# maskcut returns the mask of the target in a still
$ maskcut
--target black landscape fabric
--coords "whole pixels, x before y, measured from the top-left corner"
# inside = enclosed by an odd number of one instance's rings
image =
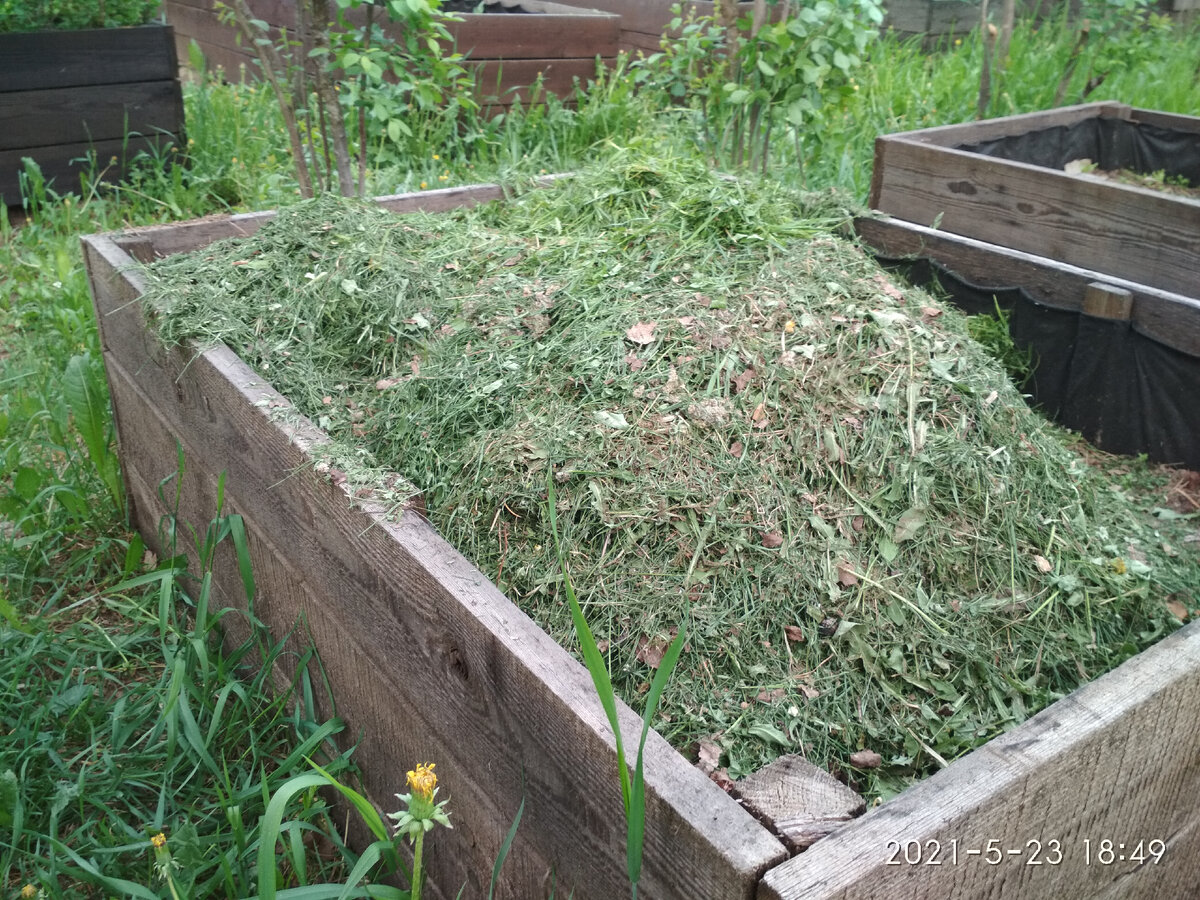
[[[960,308],[970,315],[994,314],[998,308],[1005,313],[1015,345],[1034,351],[1034,371],[1024,388],[1046,415],[1065,427],[1078,431],[1105,451],[1130,455],[1145,454],[1154,461],[1200,469],[1200,355],[1184,352],[1144,335],[1128,322],[1102,319],[1040,301],[1021,287],[974,285],[928,259],[911,262],[891,261],[888,266],[906,268],[908,277],[918,284],[940,283]]]

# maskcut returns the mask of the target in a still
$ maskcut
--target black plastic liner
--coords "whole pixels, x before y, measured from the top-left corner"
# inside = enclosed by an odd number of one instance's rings
[[[998,305],[1008,319],[1009,330],[1017,347],[1033,349],[1034,372],[1023,388],[1047,417],[1081,434],[1102,450],[1127,455],[1145,454],[1151,460],[1200,470],[1200,356],[1169,347],[1137,331],[1130,322],[1098,318],[1039,301],[1021,287],[987,287],[971,284],[929,259],[903,260],[880,258],[880,262],[920,285],[939,284],[968,315],[995,314]]]
[[[1070,126],[1058,126],[976,143],[959,145],[956,149],[988,156],[1061,170],[1068,162],[1088,158],[1101,170],[1129,169],[1144,174],[1162,171],[1166,177],[1185,179],[1192,186],[1200,185],[1200,134],[1161,127],[1147,123],[1116,118],[1092,117]]]

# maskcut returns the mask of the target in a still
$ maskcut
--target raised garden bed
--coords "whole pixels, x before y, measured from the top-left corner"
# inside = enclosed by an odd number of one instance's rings
[[[80,175],[89,171],[88,153],[94,153],[98,173],[113,181],[121,178],[138,152],[160,150],[183,139],[184,114],[171,27],[147,25],[135,27],[0,34],[0,185],[0,202],[13,206],[21,203],[19,175],[23,170],[22,157],[33,158],[58,191],[78,189]]]
[[[610,897],[625,894],[620,801],[611,739],[587,674],[412,510],[398,516],[319,461],[326,436],[227,348],[166,350],[144,321],[137,261],[203,248],[220,238],[252,235],[272,214],[254,214],[85,238],[85,251],[108,369],[127,484],[138,528],[161,550],[157,526],[175,505],[184,522],[211,518],[222,477],[226,507],[246,517],[258,586],[256,613],[279,632],[305,616],[352,734],[364,733],[358,752],[369,795],[386,808],[405,767],[417,758],[435,760],[452,799],[455,831],[439,833],[430,873],[445,896],[482,894],[500,842],[523,797],[527,810],[503,880],[505,897]],[[784,844],[655,734],[650,737],[647,762],[648,824],[643,896],[809,898],[896,896],[993,897],[1010,888],[1029,898],[1092,897],[1118,882],[1122,896],[1185,896],[1200,880],[1189,862],[1200,842],[1200,818],[1189,799],[1200,785],[1200,761],[1193,745],[1200,712],[1194,700],[1200,663],[1200,632],[1192,625],[787,862]],[[500,189],[481,187],[385,198],[391,211],[438,210],[502,197]],[[1102,840],[1137,844],[1158,862],[1100,859]],[[224,600],[236,603],[243,583],[231,559],[214,574]],[[622,706],[625,734],[636,734],[637,720]],[[1002,847],[1003,865],[982,857]],[[186,471],[176,476],[178,448],[182,448]]]
[[[859,232],[884,258],[918,258],[941,269],[953,294],[972,312],[991,312],[996,301],[1008,310],[1014,340],[1034,349],[1038,363],[1028,389],[1049,415],[1114,453],[1147,453],[1153,459],[1200,469],[1200,428],[1191,406],[1200,370],[1200,199],[1087,172],[1124,169],[1200,184],[1200,118],[1136,109],[1114,103],[1094,104],[879,137],[869,205],[885,216],[859,220]]]
[[[446,23],[458,50],[467,57],[468,66],[474,69],[482,101],[499,108],[511,106],[518,98],[526,103],[530,96],[528,89],[541,75],[545,90],[564,98],[571,97],[576,78],[585,81],[595,76],[598,58],[606,64],[616,62],[619,34],[619,17],[595,10],[584,10],[543,0],[489,0],[483,13],[455,13],[462,21]],[[258,68],[256,54],[239,40],[235,25],[221,23],[214,0],[165,0],[165,19],[174,26],[180,58],[186,60],[189,45],[194,40],[204,55],[209,68],[222,67],[227,77],[238,78],[243,70],[252,77]],[[294,0],[250,0],[249,6],[253,14],[277,31],[294,23]],[[353,13],[362,19],[361,8]]]

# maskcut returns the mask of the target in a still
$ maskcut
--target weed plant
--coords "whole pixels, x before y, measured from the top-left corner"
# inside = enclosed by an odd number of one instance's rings
[[[152,21],[159,12],[160,0],[108,0],[98,4],[89,0],[0,0],[0,33],[116,27],[142,25]]]
[[[264,834],[259,819],[274,788],[308,766],[304,756],[325,760],[342,779],[351,774],[348,759],[328,741],[341,726],[316,711],[323,683],[310,677],[304,657],[271,640],[252,619],[240,622],[246,642],[225,648],[218,641],[227,615],[216,607],[206,582],[188,580],[178,559],[155,561],[128,527],[106,386],[78,235],[212,211],[211,179],[201,163],[187,170],[168,157],[114,188],[99,184],[97,165],[79,185],[48,185],[32,162],[24,168],[24,209],[0,211],[0,527],[0,850],[0,881],[7,895],[25,889],[46,897],[170,895],[162,873],[171,872],[176,888],[194,896],[249,896],[258,885],[255,853],[283,838],[280,885],[343,878],[356,862],[329,821],[326,804],[313,789],[301,792],[274,834]],[[290,687],[269,682],[270,661],[283,653],[302,674]],[[237,519],[226,518],[198,538],[202,548],[236,532]]]
[[[424,492],[429,515],[448,538],[564,645],[574,641],[561,570],[568,565],[618,693],[637,706],[682,622],[689,636],[676,690],[665,694],[656,726],[679,747],[714,741],[736,776],[786,752],[800,752],[834,770],[863,747],[882,753],[884,768],[865,774],[860,785],[884,793],[961,755],[1162,636],[1177,624],[1162,599],[1200,577],[1193,564],[1164,552],[1159,527],[1114,493],[1019,396],[1001,367],[968,336],[962,318],[920,291],[901,289],[839,232],[850,213],[832,194],[793,196],[772,185],[721,179],[694,157],[616,150],[605,164],[502,205],[449,215],[394,218],[370,206],[326,200],[289,209],[251,239],[156,263],[150,299],[168,340],[225,341],[342,444],[338,465],[373,489],[384,481],[361,461],[401,472]],[[552,464],[563,561],[557,560],[544,483]]]
[[[900,39],[889,33],[868,48],[868,62],[857,71],[848,93],[819,110],[810,124],[793,139],[776,138],[779,157],[771,172],[777,180],[814,187],[835,185],[865,201],[870,182],[875,137],[883,134],[974,120],[983,50],[976,32],[960,37],[948,37],[932,50],[925,49],[920,38]],[[1060,99],[1057,95],[1079,33],[1066,18],[1056,18],[1039,25],[1024,20],[1015,29],[1005,73],[996,84],[989,115],[1000,116],[1031,112],[1064,104],[1111,100],[1145,108],[1190,115],[1200,108],[1200,85],[1195,76],[1195,61],[1200,51],[1200,27],[1154,25],[1112,29],[1086,44]]]
[[[348,757],[331,740],[343,727],[318,711],[318,699],[327,696],[312,666],[312,650],[296,655],[289,634],[274,640],[253,616],[253,579],[240,518],[223,516],[197,537],[197,555],[206,567],[222,541],[232,540],[251,600],[240,630],[250,636],[235,646],[221,648],[231,611],[218,609],[209,573],[203,574],[188,591],[181,558],[149,562],[151,569],[43,616],[19,616],[0,627],[4,741],[0,748],[0,824],[8,834],[0,859],[5,885],[30,886],[45,897],[75,897],[88,892],[155,899],[165,883],[173,896],[242,897],[254,894],[262,876],[255,863],[264,847],[274,867],[276,841],[283,839],[282,865],[293,885],[344,877],[348,853],[323,799],[309,789],[286,822],[275,820],[267,833],[260,821],[271,793],[319,758],[333,776],[352,774]],[[273,679],[280,662],[298,675],[282,689]]]

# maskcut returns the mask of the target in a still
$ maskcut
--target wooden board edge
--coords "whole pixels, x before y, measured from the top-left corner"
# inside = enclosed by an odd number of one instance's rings
[[[1131,111],[1131,120],[1137,124],[1146,124],[1171,130],[1200,134],[1200,116],[1188,115],[1134,107]]]
[[[138,245],[149,247],[156,258],[200,249],[216,241],[250,236],[277,214],[274,209],[234,214],[218,214],[174,224],[134,227],[105,235],[119,247]],[[535,177],[521,184],[507,185],[484,183],[378,196],[373,201],[394,213],[441,212],[506,199],[513,191],[548,186],[560,179],[570,177],[570,172]]]
[[[929,258],[976,287],[995,289],[1023,286],[1038,303],[1055,308],[1081,312],[1088,283],[1103,282],[1133,295],[1132,327],[1140,334],[1177,351],[1194,356],[1200,354],[1200,297],[1190,297],[1036,255],[941,231],[887,216],[861,216],[855,220],[855,230],[873,252],[893,260]],[[1052,296],[1035,284],[1051,282],[1062,287]]]
[[[1109,101],[1101,101],[1023,114],[893,133],[880,136],[881,140],[890,143],[914,143],[949,148],[962,143],[975,143],[1052,127],[1070,125],[1092,118],[1129,118],[1133,109],[1125,104]]]
[[[1109,871],[1084,855],[1095,851],[1101,841],[1169,841],[1194,819],[1193,791],[1200,787],[1200,751],[1194,741],[1200,719],[1200,622],[1194,622],[994,740],[766,874],[757,900],[872,900],[876,898],[1076,898],[1091,897],[1108,885]],[[1033,888],[1029,871],[1013,873],[1035,848],[1026,845],[1036,839],[1041,853],[1055,839],[1064,855],[1060,867],[1045,864],[1039,871],[1060,881],[1045,891]],[[946,856],[940,865],[896,863],[895,846],[910,843],[918,853],[930,853],[935,841]],[[1005,852],[1018,848],[1019,860],[990,865],[982,858],[991,839]],[[1142,868],[1124,860],[1110,874],[1135,882]],[[957,841],[957,865],[949,865],[950,842]],[[1132,884],[1127,882],[1122,898],[1134,896]],[[1174,859],[1175,866],[1189,866],[1190,860]]]

